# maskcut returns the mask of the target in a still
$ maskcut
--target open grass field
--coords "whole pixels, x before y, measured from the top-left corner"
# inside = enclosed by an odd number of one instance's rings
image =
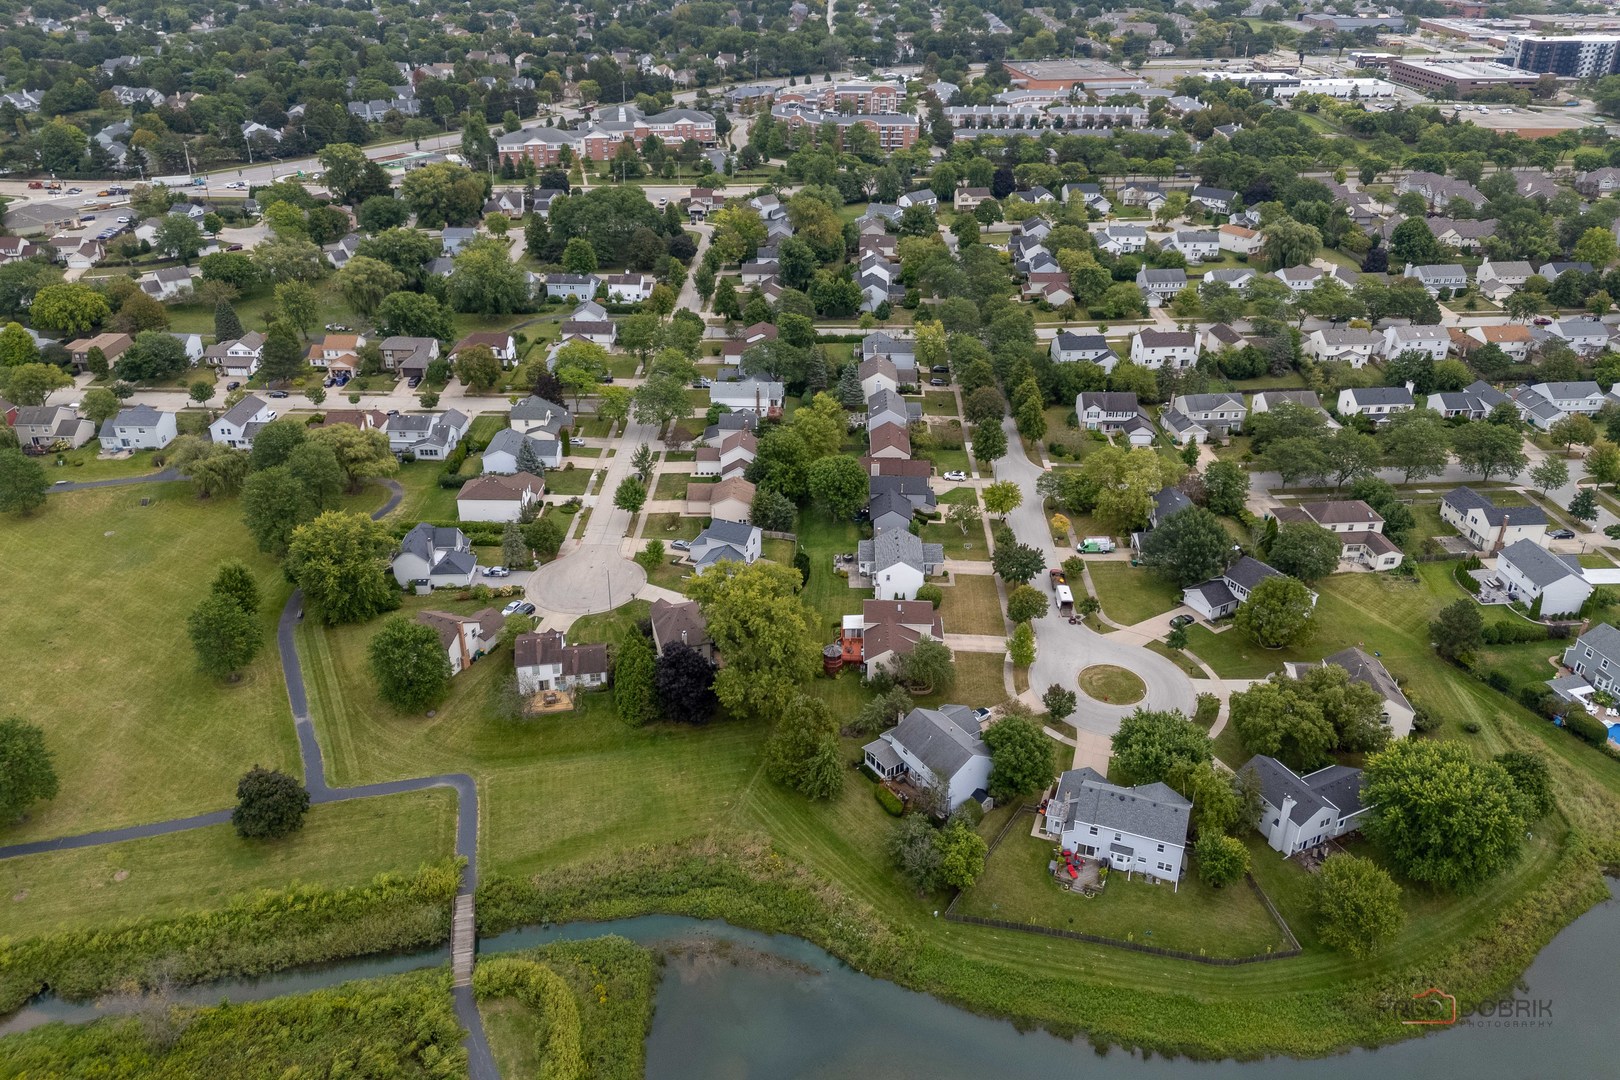
[[[454,853],[455,796],[448,788],[312,806],[303,829],[282,841],[243,841],[229,824],[100,847],[50,852],[0,862],[0,897],[7,934],[17,938],[110,924],[137,918],[159,918],[225,906],[231,898],[262,888],[282,890],[291,882],[330,887],[359,886],[384,872],[408,873]]]
[[[552,470],[547,472],[546,479],[547,493],[551,495],[576,496],[585,494],[597,462],[585,459],[577,463],[567,462],[563,470]],[[573,464],[574,468],[567,468],[567,464]]]
[[[957,560],[987,561],[990,553],[982,527],[977,524],[970,525],[965,535],[958,525],[943,522],[922,525],[919,536],[926,543],[939,543],[944,547],[947,558]]]
[[[55,494],[35,516],[0,518],[0,590],[6,597],[7,633],[0,638],[0,667],[7,672],[5,711],[44,726],[62,786],[57,799],[34,808],[27,820],[5,831],[8,843],[151,821],[231,805],[238,776],[255,763],[289,769],[297,764],[294,733],[272,641],[274,624],[289,588],[274,562],[258,552],[244,529],[236,500],[198,500],[190,483],[168,483]],[[205,593],[219,563],[234,558],[244,560],[260,582],[265,647],[237,684],[227,685],[196,672],[184,621]],[[363,501],[373,507],[380,496],[374,490]]]
[[[1082,691],[1095,700],[1122,705],[1134,704],[1145,696],[1146,688],[1141,678],[1128,670],[1114,665],[1101,664],[1088,667],[1079,673],[1079,686]]]
[[[159,471],[154,461],[160,452],[150,450],[136,451],[126,458],[101,460],[99,441],[93,441],[80,448],[36,458],[45,469],[47,480],[53,484],[62,481],[77,483],[132,476],[139,476]]]
[[[1190,871],[1175,890],[1168,884],[1152,885],[1140,879],[1127,880],[1125,873],[1111,873],[1101,894],[1089,899],[1061,888],[1048,872],[1048,863],[1054,856],[1054,843],[1027,834],[1027,829],[1015,827],[988,860],[985,875],[962,898],[957,913],[1068,930],[1215,956],[1255,955],[1286,946],[1285,937],[1252,891],[1241,883],[1222,890],[1208,888]]]
[[[1180,590],[1144,568],[1134,567],[1123,561],[1091,561],[1089,565],[1089,574],[1105,614],[1116,623],[1131,625],[1173,609],[1180,603]]]
[[[955,576],[954,584],[942,586],[941,592],[945,595],[940,607],[940,613],[947,633],[1005,635],[1007,632],[994,577],[989,575],[974,575],[960,574]]]

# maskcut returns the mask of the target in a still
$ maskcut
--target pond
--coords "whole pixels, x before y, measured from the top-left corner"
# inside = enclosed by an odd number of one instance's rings
[[[1325,1060],[1200,1063],[1115,1053],[1100,1057],[1085,1042],[1068,1042],[1044,1033],[1021,1034],[1006,1022],[970,1014],[927,996],[860,974],[806,941],[685,918],[664,916],[517,930],[480,942],[480,953],[490,954],[612,933],[667,951],[648,1048],[648,1080],[702,1080],[769,1075],[792,1077],[927,1077],[931,1080],[976,1080],[995,1075],[1086,1075],[1141,1078],[1202,1077],[1256,1080],[1358,1080],[1376,1071],[1399,1076],[1469,1076],[1471,1080],[1612,1073],[1612,1012],[1607,995],[1592,990],[1614,985],[1613,972],[1620,968],[1620,900],[1609,899],[1560,933],[1531,965],[1518,1000],[1546,1004],[1533,1021],[1484,1020],[1376,1051],[1357,1050]],[[179,1000],[199,1003],[254,1000],[445,963],[443,950],[415,955],[359,959],[256,979],[228,980],[181,991]],[[47,996],[0,1024],[1,1035],[52,1021],[83,1022],[106,1014],[102,1006],[61,1002]]]

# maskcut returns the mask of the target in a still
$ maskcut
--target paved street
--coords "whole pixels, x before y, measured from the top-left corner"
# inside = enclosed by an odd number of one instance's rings
[[[1139,675],[1148,690],[1140,706],[1156,709],[1178,709],[1190,716],[1194,712],[1196,694],[1191,680],[1171,661],[1137,644],[1096,632],[1080,624],[1072,624],[1054,611],[1033,623],[1038,643],[1037,659],[1031,668],[1029,696],[1038,697],[1049,685],[1060,684],[1079,693],[1079,705],[1070,720],[1084,735],[1112,736],[1122,719],[1138,706],[1106,705],[1078,691],[1077,681],[1080,670],[1096,664],[1115,664]],[[1013,422],[1008,418],[1003,425],[1008,437],[1008,454],[995,463],[995,479],[1016,481],[1024,491],[1024,503],[1008,517],[1020,542],[1043,551],[1051,567],[1062,561],[1051,542],[1050,532],[1035,485],[1043,470],[1027,457]],[[1083,739],[1077,750],[1077,763],[1083,751],[1095,757],[1097,743]]]

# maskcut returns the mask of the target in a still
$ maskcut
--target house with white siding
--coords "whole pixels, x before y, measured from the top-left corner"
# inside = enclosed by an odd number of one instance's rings
[[[1260,814],[1256,826],[1270,847],[1287,857],[1337,838],[1360,827],[1371,808],[1361,802],[1362,770],[1342,765],[1334,765],[1300,776],[1272,757],[1257,755],[1242,766],[1238,773],[1252,775],[1260,792]]]
[[[1117,872],[1145,875],[1148,879],[1178,883],[1184,869],[1192,803],[1162,782],[1126,788],[1109,782],[1092,768],[1084,767],[1063,772],[1039,824],[1042,835],[1055,840],[1061,848],[1105,864]]]
[[[981,724],[975,710],[965,705],[948,704],[936,709],[916,707],[896,726],[863,747],[863,763],[883,780],[905,779],[918,788],[944,787],[948,810],[953,810],[971,798],[989,806],[987,789],[991,764],[990,752],[981,735]]]

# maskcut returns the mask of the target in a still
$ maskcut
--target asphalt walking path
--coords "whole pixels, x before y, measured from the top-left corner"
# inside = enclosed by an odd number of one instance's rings
[[[471,987],[471,968],[475,949],[473,899],[477,883],[478,807],[476,784],[468,774],[454,773],[348,787],[333,787],[326,781],[323,755],[308,705],[307,691],[297,651],[296,634],[305,612],[301,591],[295,589],[284,606],[277,628],[278,653],[297,734],[304,783],[313,804],[326,804],[447,786],[457,792],[458,802],[455,851],[467,861],[456,899],[452,941],[453,1003],[458,1020],[468,1033],[464,1041],[468,1054],[470,1080],[500,1080]],[[177,833],[231,821],[230,809],[199,815],[0,848],[0,860],[44,852],[80,848]],[[172,469],[152,475],[61,486],[54,490],[72,490],[179,478]],[[404,491],[397,481],[383,480],[391,496],[371,517],[378,521],[398,507]]]

